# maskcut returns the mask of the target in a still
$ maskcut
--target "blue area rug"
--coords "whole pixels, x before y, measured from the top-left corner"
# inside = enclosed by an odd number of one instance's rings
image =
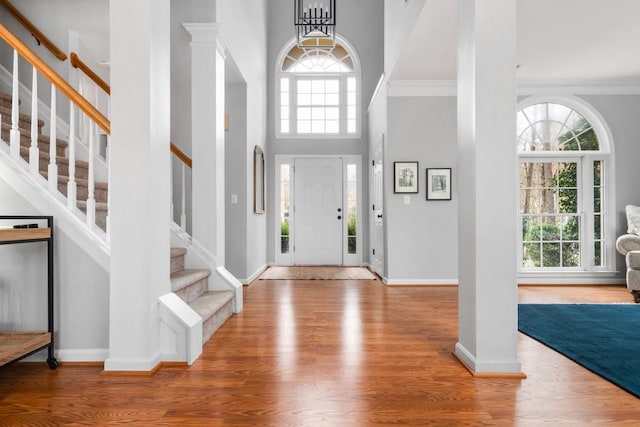
[[[519,304],[519,331],[539,341],[634,395],[640,398],[640,304]]]

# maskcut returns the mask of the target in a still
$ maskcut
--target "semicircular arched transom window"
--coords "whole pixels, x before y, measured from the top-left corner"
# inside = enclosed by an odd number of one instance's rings
[[[277,69],[276,84],[277,101],[276,116],[276,135],[284,137],[298,136],[307,137],[334,137],[357,136],[360,127],[359,72],[354,51],[337,40],[335,46],[322,44],[328,40],[318,39],[308,41],[312,47],[301,47],[296,44],[288,45],[281,54]]]
[[[580,113],[566,106],[555,103],[546,102],[533,105],[519,111],[517,118],[517,139],[519,152],[546,151],[600,151],[600,144],[592,126]]]
[[[519,267],[521,272],[535,271],[540,269],[562,271],[570,270],[586,272],[613,269],[611,250],[613,238],[608,232],[613,216],[607,209],[611,187],[607,179],[608,157],[605,147],[609,145],[600,141],[592,123],[583,114],[568,106],[552,102],[540,102],[521,109],[517,114],[517,133],[516,138],[519,160],[519,189],[521,229],[520,240],[521,259]]]

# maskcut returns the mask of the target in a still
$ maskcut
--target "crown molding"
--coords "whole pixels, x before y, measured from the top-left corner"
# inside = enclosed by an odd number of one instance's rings
[[[518,95],[539,95],[543,94],[564,95],[640,95],[640,80],[623,80],[518,80]],[[420,97],[457,96],[457,82],[453,80],[390,80],[388,84],[388,97]]]

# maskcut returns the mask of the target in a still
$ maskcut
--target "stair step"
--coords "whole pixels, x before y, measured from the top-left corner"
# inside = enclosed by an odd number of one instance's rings
[[[95,181],[94,184],[94,199],[98,202],[108,203],[108,183],[99,181]],[[86,200],[88,197],[88,180],[84,179],[76,178],[76,200]],[[58,190],[67,197],[67,188],[69,177],[62,175],[58,175]],[[42,171],[39,173],[48,180],[48,172]]]
[[[10,125],[11,127],[12,119],[12,109],[10,105],[8,107],[4,104],[0,103],[0,114],[2,117],[2,122]],[[31,116],[23,113],[19,113],[18,119],[20,128],[29,129],[31,128]],[[41,118],[37,121],[39,133],[40,132],[45,123]]]
[[[234,293],[231,291],[208,291],[188,305],[203,318],[203,343],[205,343],[213,334],[233,313],[233,303]]]
[[[170,278],[173,292],[177,292],[184,288],[197,282],[201,280],[206,279],[210,276],[211,272],[209,269],[183,269],[170,275]]]
[[[96,226],[97,226],[104,231],[106,231],[106,218],[108,214],[108,207],[107,203],[100,202],[96,202],[96,209],[95,216],[96,214],[95,222]],[[77,200],[76,205],[82,212],[86,214],[87,202],[82,200]]]
[[[87,179],[88,177],[88,162],[80,160],[76,160],[75,164],[76,166],[76,178]],[[67,157],[56,156],[56,163],[58,166],[59,175],[63,175],[68,176],[69,172],[69,161]],[[40,161],[39,169],[42,171],[47,171],[50,157],[48,152],[40,151],[39,153]],[[20,146],[20,150],[21,156],[25,161],[29,162],[29,147]]]
[[[187,251],[185,248],[178,247],[174,247],[176,248],[171,248],[170,263],[170,273],[174,273],[184,269],[184,256]]]
[[[31,146],[31,134],[30,129],[20,128],[20,139],[21,145],[26,146]],[[48,152],[49,151],[50,135],[38,134],[38,145],[40,149],[43,149]],[[10,137],[11,125],[6,123],[3,120],[1,123],[1,135],[4,140],[8,142],[10,141]],[[68,142],[64,140],[57,138],[56,141],[56,147],[58,151],[58,155],[61,155],[60,149],[62,149],[62,155],[64,155],[64,150],[68,147]]]

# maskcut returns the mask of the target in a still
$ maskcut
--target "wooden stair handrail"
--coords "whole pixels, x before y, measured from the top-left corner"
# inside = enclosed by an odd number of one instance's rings
[[[70,62],[73,67],[79,69],[101,88],[110,96],[110,85],[107,83],[98,75],[87,65],[81,60],[75,52],[70,52]]]
[[[72,87],[37,55],[32,51],[21,41],[7,29],[4,25],[0,24],[0,37],[4,40],[34,67],[62,93],[102,129],[110,136],[110,121]]]
[[[9,13],[15,17],[17,21],[25,27],[36,40],[40,44],[44,45],[52,54],[62,61],[67,60],[67,55],[61,50],[49,39],[32,23],[23,15],[7,0],[0,0],[0,6],[3,6]]]
[[[171,143],[170,144],[170,148],[171,152],[175,155],[187,166],[191,169],[192,169],[192,159],[179,149],[175,144]]]

